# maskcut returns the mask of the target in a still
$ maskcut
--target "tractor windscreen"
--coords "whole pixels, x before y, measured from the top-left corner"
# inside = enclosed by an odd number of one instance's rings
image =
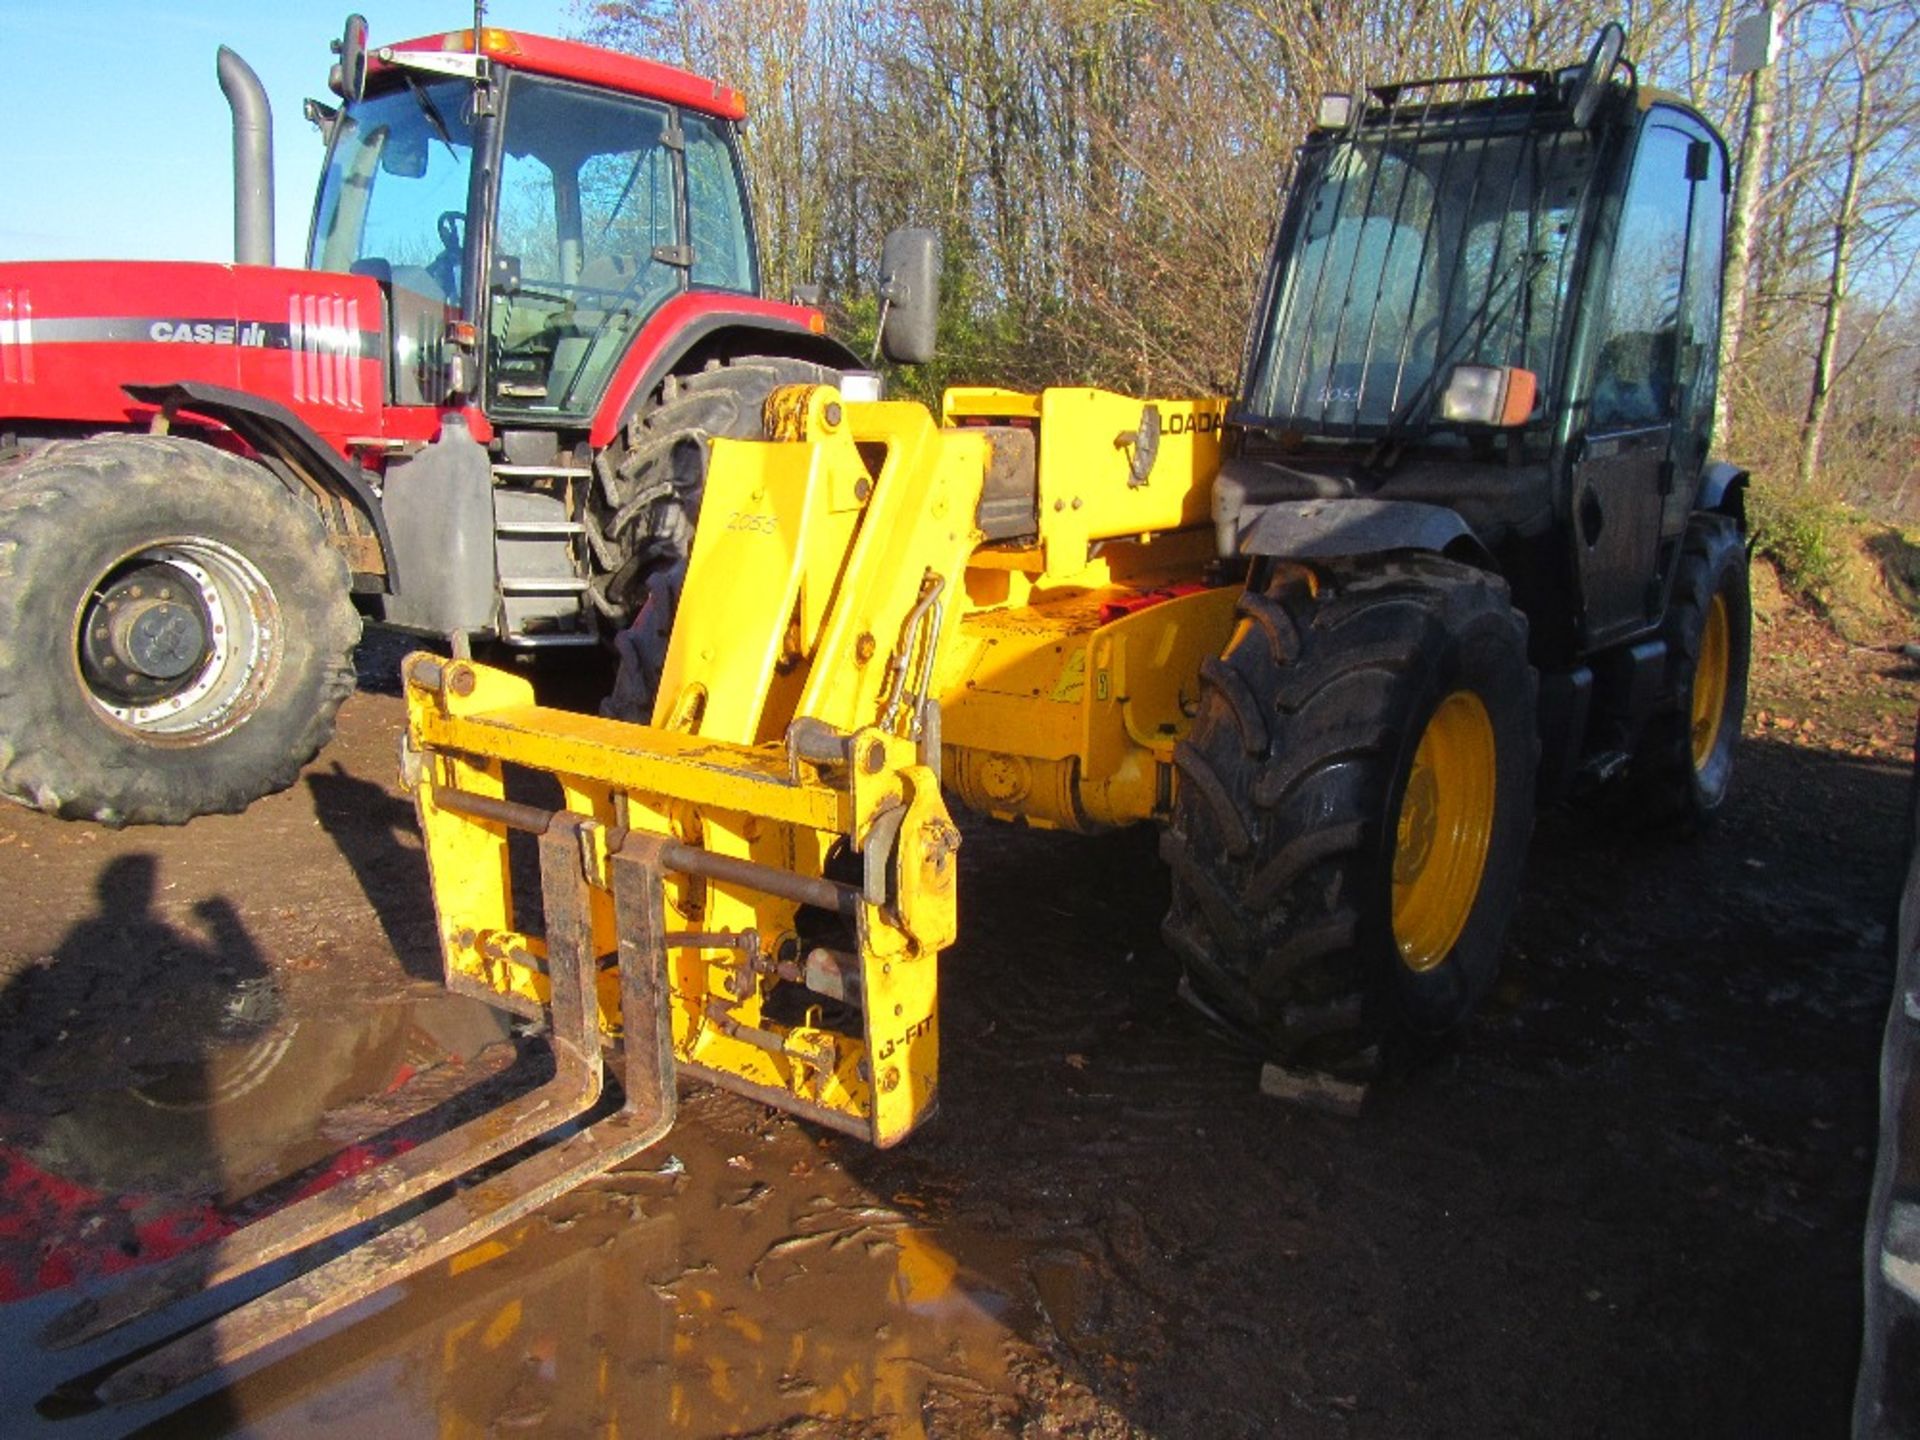
[[[309,258],[309,269],[366,274],[441,301],[459,305],[464,265],[465,229],[473,143],[467,119],[469,83],[455,79],[423,82],[403,73],[395,85],[347,107],[336,128],[318,197]]]
[[[1304,147],[1250,374],[1244,413],[1249,420],[1317,436],[1353,437],[1416,433],[1425,427],[1453,366],[1463,363],[1524,367],[1536,373],[1545,400],[1556,382],[1579,217],[1593,165],[1586,134],[1542,119],[1525,98],[1460,116],[1434,104],[1372,112],[1357,130],[1316,136]]]

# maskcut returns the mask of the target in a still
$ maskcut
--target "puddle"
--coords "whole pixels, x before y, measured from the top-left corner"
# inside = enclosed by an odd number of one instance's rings
[[[231,1204],[365,1136],[353,1133],[356,1117],[379,1122],[366,1135],[392,1123],[392,1116],[354,1115],[355,1104],[394,1096],[428,1070],[443,1066],[463,1067],[508,1036],[498,1013],[476,1002],[444,996],[411,1004],[366,1005],[343,1015],[240,1017],[232,1027],[244,1038],[209,1044],[198,1059],[149,1067],[138,1083],[115,1089],[67,1089],[54,1114],[30,1125],[18,1148],[32,1164],[70,1184],[111,1193],[203,1194]],[[244,992],[235,1003],[240,1012],[253,1003]]]
[[[72,1083],[40,1084],[0,1114],[0,1302],[16,1301],[157,1261],[216,1238],[254,1214],[324,1185],[404,1143],[395,1126],[478,1083],[513,1060],[504,1018],[487,1006],[441,994],[410,1004],[371,1004],[296,1015],[242,988],[216,1035],[193,1062],[143,1065],[134,1084],[90,1088]]]
[[[0,1434],[73,1437],[119,1434],[281,1436],[557,1434],[711,1436],[766,1432],[821,1436],[979,1433],[1015,1412],[1008,1346],[1034,1315],[1020,1257],[1006,1239],[932,1229],[862,1189],[806,1128],[716,1091],[690,1096],[671,1138],[632,1166],[563,1197],[534,1218],[358,1308],[316,1340],[170,1412],[165,1403],[50,1422],[32,1408],[54,1385],[126,1348],[102,1345],[69,1356],[39,1351],[30,1337],[76,1293],[55,1291],[0,1308],[0,1344],[11,1359],[0,1387]],[[229,1073],[245,1085],[249,1061],[236,1052]],[[357,1080],[381,1069],[352,1066]]]
[[[984,1415],[1006,1395],[1011,1287],[962,1263],[944,1238],[867,1195],[796,1126],[783,1122],[743,1134],[729,1124],[730,1097],[696,1095],[666,1147],[554,1204],[540,1215],[408,1286],[391,1308],[237,1383],[202,1410],[177,1416],[184,1435],[215,1419],[250,1435],[292,1437],[335,1433],[346,1425],[372,1433],[472,1436],[521,1433],[700,1437],[752,1433],[811,1420],[826,1426],[814,1434],[924,1435],[925,1416],[957,1408]]]

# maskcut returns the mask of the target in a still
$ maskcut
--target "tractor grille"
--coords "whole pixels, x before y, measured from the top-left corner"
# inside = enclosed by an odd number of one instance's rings
[[[328,405],[349,410],[363,410],[360,358],[359,302],[354,299],[326,295],[296,294],[289,297],[289,330],[292,366],[292,393],[297,402]]]

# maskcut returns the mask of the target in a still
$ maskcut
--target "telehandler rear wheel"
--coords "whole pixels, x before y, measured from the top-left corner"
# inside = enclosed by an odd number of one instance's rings
[[[1200,1000],[1256,1033],[1284,1063],[1338,1070],[1368,1063],[1378,1041],[1394,1033],[1437,1034],[1459,1024],[1491,983],[1515,899],[1532,825],[1537,751],[1534,673],[1527,661],[1525,627],[1499,579],[1447,561],[1394,561],[1315,576],[1285,566],[1263,590],[1242,596],[1240,624],[1224,655],[1203,667],[1201,707],[1190,736],[1175,752],[1180,784],[1161,852],[1173,867],[1173,903],[1164,930]]]
[[[199,814],[233,812],[288,785],[331,734],[337,710],[354,683],[352,655],[361,627],[350,601],[348,569],[316,515],[262,468],[208,445],[175,436],[113,435],[50,445],[19,465],[0,490],[0,795],[47,812],[114,825],[183,822]]]
[[[1663,631],[1670,666],[1666,692],[1634,752],[1626,779],[1627,807],[1637,821],[1694,828],[1708,821],[1724,802],[1730,787],[1734,754],[1745,712],[1752,625],[1747,554],[1738,525],[1728,516],[1704,513],[1693,516],[1686,533]]]

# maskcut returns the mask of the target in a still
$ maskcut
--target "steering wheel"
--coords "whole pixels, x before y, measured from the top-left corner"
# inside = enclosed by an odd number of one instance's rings
[[[464,234],[466,217],[463,212],[450,210],[439,214],[436,223],[436,231],[443,248],[441,253],[426,267],[449,300],[459,303],[464,255]]]

